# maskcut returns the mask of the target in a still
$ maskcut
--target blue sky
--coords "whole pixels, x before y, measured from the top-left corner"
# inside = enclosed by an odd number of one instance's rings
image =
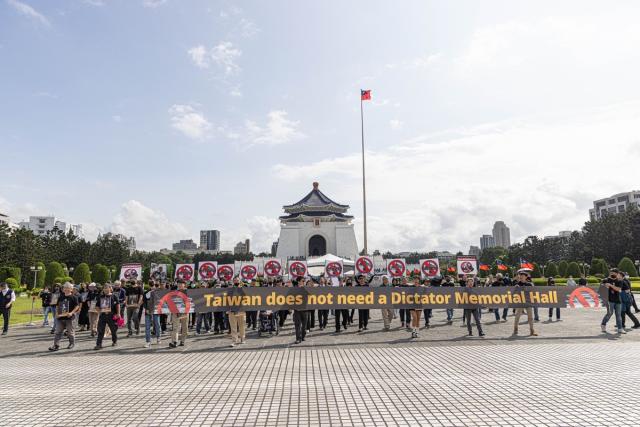
[[[400,3],[378,1],[324,2],[274,1],[51,1],[4,0],[0,1],[0,146],[6,168],[0,183],[0,211],[9,213],[15,223],[31,215],[53,214],[69,222],[84,224],[89,238],[107,229],[135,236],[141,249],[160,249],[181,238],[198,238],[198,229],[221,229],[223,248],[231,248],[238,240],[251,237],[257,250],[267,249],[277,237],[281,207],[306,195],[315,179],[328,196],[351,205],[360,242],[361,226],[359,88],[372,89],[373,101],[365,104],[369,196],[370,248],[398,250],[466,250],[499,219],[510,225],[514,241],[531,234],[556,234],[560,230],[581,228],[592,200],[636,188],[640,105],[639,3],[630,1],[615,2],[409,1]],[[619,167],[614,174],[597,174],[606,153],[619,155]]]

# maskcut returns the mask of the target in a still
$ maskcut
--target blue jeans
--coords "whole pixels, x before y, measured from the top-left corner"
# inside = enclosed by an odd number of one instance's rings
[[[155,314],[145,313],[145,338],[147,343],[151,343],[151,333],[152,321],[155,331],[156,339],[160,339],[161,330],[160,327],[160,314]]]
[[[44,319],[43,322],[43,326],[48,326],[49,324],[48,316],[50,312],[52,316],[52,321],[55,322],[55,307],[49,306],[45,306],[47,307],[43,307],[43,315]]]
[[[560,320],[560,309],[558,306],[556,309],[555,307],[556,315],[556,319],[559,320]],[[553,310],[555,310],[551,307],[550,309],[549,307],[549,319],[551,319],[553,314]]]
[[[622,307],[621,303],[613,302],[609,302],[609,309],[603,319],[601,325],[605,327],[612,314],[615,313],[616,323],[616,329],[622,329],[622,322],[621,313]]]
[[[493,308],[496,321],[499,321],[500,319],[500,309],[498,308]],[[504,308],[503,311],[502,318],[506,320],[508,313],[509,308]]]

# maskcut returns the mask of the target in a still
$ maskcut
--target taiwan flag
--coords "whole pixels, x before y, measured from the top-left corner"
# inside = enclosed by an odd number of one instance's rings
[[[497,269],[503,271],[509,270],[508,269],[508,268],[504,263],[504,262],[500,260],[496,260]]]
[[[489,271],[490,269],[489,265],[481,263],[480,264],[479,269],[483,271]]]
[[[371,100],[371,90],[362,90],[361,88],[361,100],[363,101],[367,100]]]
[[[531,263],[523,259],[520,259],[520,268],[524,269],[528,269],[532,270],[534,269],[534,265]]]
[[[449,272],[455,273],[456,272],[456,268],[454,267],[448,267],[447,270]]]

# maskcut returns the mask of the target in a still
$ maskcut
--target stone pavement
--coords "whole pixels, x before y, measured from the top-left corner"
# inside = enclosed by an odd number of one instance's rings
[[[537,323],[540,338],[508,338],[513,322],[494,324],[492,314],[483,313],[487,338],[467,338],[458,318],[452,326],[444,326],[444,312],[436,311],[431,329],[422,331],[419,339],[411,340],[407,331],[380,332],[381,322],[375,310],[368,331],[359,334],[351,329],[338,335],[325,331],[313,331],[302,345],[294,346],[290,321],[279,337],[259,338],[250,331],[247,345],[230,349],[228,336],[204,335],[188,339],[186,348],[169,349],[165,338],[159,348],[143,349],[143,337],[121,338],[119,347],[93,352],[93,342],[82,332],[75,351],[46,352],[52,337],[43,329],[14,328],[9,336],[0,338],[0,383],[4,392],[3,425],[13,425],[236,425],[558,425],[639,425],[640,413],[637,396],[640,379],[640,331],[632,331],[621,337],[599,333],[600,310],[562,310],[564,322]],[[520,333],[528,332],[524,323]]]

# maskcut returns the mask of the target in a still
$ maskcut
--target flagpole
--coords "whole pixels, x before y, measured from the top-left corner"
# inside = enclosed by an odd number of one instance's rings
[[[367,238],[367,221],[366,198],[366,194],[365,171],[365,162],[364,139],[363,111],[362,89],[361,92],[361,133],[362,155],[362,176],[363,198],[363,205],[364,227],[364,254],[367,255],[368,253]]]

